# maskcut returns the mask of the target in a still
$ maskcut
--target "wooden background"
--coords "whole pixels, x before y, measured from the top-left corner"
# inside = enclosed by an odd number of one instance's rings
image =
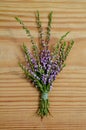
[[[0,0],[0,130],[86,130],[86,0]],[[71,31],[70,35],[67,38],[67,40],[71,38],[75,40],[75,44],[66,62],[67,66],[59,75],[53,85],[53,89],[49,96],[51,105],[50,110],[53,116],[49,116],[42,121],[35,113],[38,107],[39,95],[37,90],[25,79],[23,74],[21,70],[18,66],[18,60],[24,61],[23,52],[22,54],[21,47],[22,43],[25,41],[27,46],[32,47],[20,25],[16,21],[13,17],[18,16],[24,21],[27,26],[31,31],[37,41],[38,34],[36,27],[34,13],[37,10],[39,10],[41,15],[41,19],[43,22],[43,26],[46,27],[47,25],[47,17],[48,13],[52,10],[54,12],[53,17],[52,31],[52,35],[51,46],[55,43],[57,39],[67,31]]]

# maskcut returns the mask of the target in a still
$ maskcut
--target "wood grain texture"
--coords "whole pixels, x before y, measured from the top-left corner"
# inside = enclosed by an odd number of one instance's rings
[[[86,130],[86,0],[0,0],[0,130]],[[38,107],[39,95],[38,91],[25,79],[23,74],[21,70],[18,66],[18,61],[20,60],[24,63],[24,58],[21,49],[21,44],[25,41],[27,46],[31,49],[31,45],[20,25],[16,21],[13,17],[18,16],[23,19],[23,20],[34,36],[37,42],[38,35],[35,22],[34,11],[39,10],[41,15],[41,19],[43,22],[44,29],[47,25],[47,17],[48,13],[52,10],[54,12],[53,15],[52,34],[51,45],[55,44],[56,40],[63,34],[68,31],[71,31],[70,35],[67,38],[67,40],[71,38],[75,40],[75,44],[66,62],[67,66],[59,75],[53,85],[53,90],[49,93],[50,103],[50,110],[53,116],[49,116],[42,121],[40,119],[35,113]]]

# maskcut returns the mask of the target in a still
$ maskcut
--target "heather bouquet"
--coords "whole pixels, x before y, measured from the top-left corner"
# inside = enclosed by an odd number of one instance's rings
[[[24,65],[21,63],[19,63],[20,68],[21,67],[25,74],[27,79],[34,83],[34,86],[38,89],[40,94],[40,98],[39,107],[37,112],[41,117],[42,118],[47,115],[50,114],[49,109],[50,104],[49,101],[48,95],[51,90],[52,90],[52,86],[53,82],[56,78],[56,77],[62,70],[65,65],[65,61],[74,43],[74,41],[73,40],[69,41],[65,41],[64,39],[69,33],[70,32],[65,33],[57,42],[55,46],[52,47],[51,52],[49,49],[49,45],[51,33],[52,14],[52,12],[49,13],[48,18],[48,23],[45,35],[44,37],[43,28],[40,19],[40,15],[38,11],[35,14],[37,26],[39,34],[39,41],[41,48],[38,48],[37,44],[34,41],[33,37],[28,29],[24,24],[22,20],[21,20],[17,17],[16,16],[16,20],[21,24],[27,35],[29,37],[32,44],[32,54],[26,45],[24,43],[22,47],[25,54],[25,58],[26,64]]]

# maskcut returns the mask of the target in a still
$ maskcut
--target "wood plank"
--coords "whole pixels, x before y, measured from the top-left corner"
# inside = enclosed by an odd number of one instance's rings
[[[59,1],[53,0],[49,1],[49,0],[9,0],[0,0],[0,130],[85,130],[86,128],[86,59],[86,4],[86,0],[57,0]],[[22,43],[25,42],[27,46],[31,49],[31,44],[24,31],[21,27],[16,21],[14,17],[19,16],[24,22],[31,31],[34,36],[35,42],[36,40],[38,44],[38,34],[35,22],[34,12],[38,9],[40,12],[42,23],[45,31],[47,24],[47,17],[48,13],[52,10],[53,11],[52,36],[51,40],[50,47],[56,43],[57,39],[67,31],[71,31],[70,35],[67,38],[67,40],[71,39],[75,39],[75,44],[66,62],[68,67],[65,67],[63,71],[59,74],[53,84],[53,88],[49,95],[50,105],[50,111],[52,115],[44,118],[43,121],[35,113],[38,107],[39,99],[39,93],[30,82],[26,80],[21,70],[18,66],[18,61],[24,62],[24,56],[21,49]]]

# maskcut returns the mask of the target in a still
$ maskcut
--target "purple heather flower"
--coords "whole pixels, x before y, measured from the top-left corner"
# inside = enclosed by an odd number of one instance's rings
[[[47,66],[49,63],[51,59],[51,55],[49,50],[45,49],[41,51],[40,58],[40,62],[44,69],[47,70]]]
[[[29,72],[35,79],[40,80],[40,79],[33,71],[29,69],[28,72],[29,70]]]
[[[44,75],[43,73],[41,80],[42,78],[42,81],[45,85],[47,82],[47,75]]]
[[[60,72],[61,68],[58,64],[58,60],[54,61],[52,61],[52,58],[49,50],[47,49],[45,49],[41,51],[40,58],[40,62],[42,66],[45,71],[45,75],[44,73],[41,78],[44,84],[49,84],[47,83],[51,84],[55,79],[57,74]]]
[[[38,69],[37,61],[36,60],[33,56],[29,51],[28,49],[28,55],[30,56],[30,60],[34,70],[35,71],[39,70]],[[31,69],[31,67],[30,63],[29,63],[26,55],[25,54],[26,64],[27,68],[30,69]]]
[[[51,83],[55,80],[56,76],[60,71],[60,68],[57,61],[56,61],[54,62],[53,62],[51,67],[50,74],[48,80],[49,85]]]

